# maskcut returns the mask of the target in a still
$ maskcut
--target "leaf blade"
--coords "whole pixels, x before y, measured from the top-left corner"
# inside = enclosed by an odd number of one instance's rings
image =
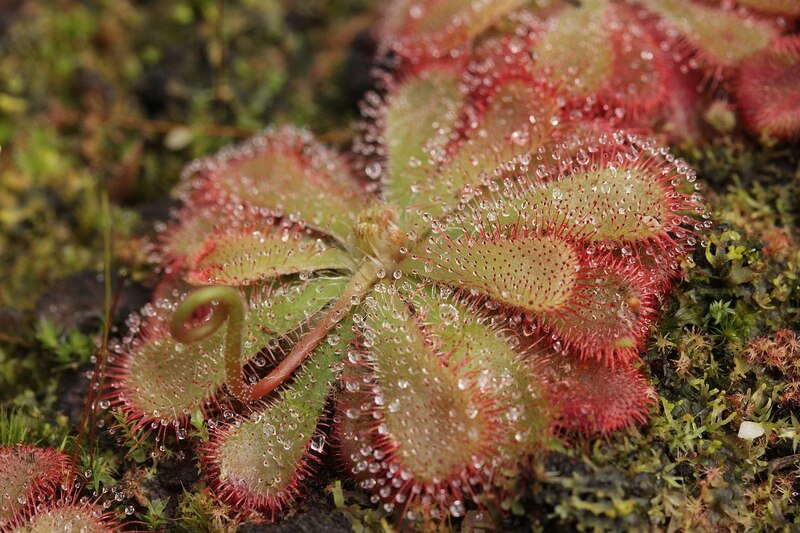
[[[204,246],[189,262],[186,279],[190,284],[201,285],[222,284],[236,286],[244,286],[284,275],[313,272],[317,270],[334,270],[353,271],[354,261],[347,252],[293,228],[269,227],[264,230],[246,226],[242,228],[217,231],[206,239]]]

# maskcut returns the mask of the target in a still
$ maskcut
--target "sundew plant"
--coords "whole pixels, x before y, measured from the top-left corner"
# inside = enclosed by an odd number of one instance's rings
[[[459,518],[536,453],[554,430],[606,433],[645,418],[653,392],[632,365],[660,305],[702,229],[704,215],[692,170],[655,142],[578,108],[509,37],[482,42],[472,56],[436,58],[424,55],[386,72],[383,92],[366,97],[364,133],[355,146],[361,169],[318,144],[309,134],[284,126],[187,167],[180,190],[182,209],[159,243],[166,280],[121,347],[113,363],[112,402],[145,429],[175,428],[180,439],[193,412],[221,419],[200,456],[215,494],[235,509],[256,510],[272,519],[290,506],[321,452],[336,449],[349,474],[387,511],[409,520]],[[319,425],[331,400],[336,406],[331,437]],[[242,407],[232,412],[229,395]]]
[[[127,320],[128,332],[112,344],[106,383],[100,404],[125,431],[165,447],[195,449],[210,496],[236,520],[276,521],[292,510],[326,455],[333,455],[339,477],[369,495],[369,504],[399,528],[453,527],[470,512],[500,527],[539,459],[577,439],[605,438],[644,423],[659,405],[639,359],[672,292],[712,224],[694,168],[667,148],[668,143],[696,142],[735,123],[738,111],[749,131],[765,139],[792,140],[800,133],[800,46],[791,29],[800,12],[792,1],[588,0],[579,3],[469,0],[393,1],[378,26],[377,88],[363,98],[358,135],[347,154],[328,148],[305,129],[275,125],[248,140],[187,164],[175,193],[181,205],[152,241],[152,258],[162,277],[150,304]],[[55,494],[69,458],[47,461],[40,451],[8,449],[0,455],[0,472],[27,458],[29,482],[15,492]],[[60,524],[56,511],[84,512],[89,530],[115,527],[109,517],[68,496],[65,506],[0,507],[9,527],[37,520]]]

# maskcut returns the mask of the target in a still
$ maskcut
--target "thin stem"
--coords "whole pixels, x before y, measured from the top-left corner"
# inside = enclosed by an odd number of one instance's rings
[[[82,441],[88,428],[87,446],[90,463],[94,459],[94,442],[97,411],[96,396],[103,386],[110,333],[114,314],[118,306],[124,279],[120,277],[117,284],[116,290],[112,292],[111,281],[111,253],[112,233],[111,218],[108,192],[104,191],[101,197],[101,202],[103,214],[104,274],[104,287],[105,299],[104,320],[102,330],[101,344],[97,354],[87,393],[87,398],[82,412],[80,425],[73,452],[71,465],[71,474],[74,474]]]
[[[218,100],[222,100],[222,96],[223,78],[225,66],[225,44],[223,32],[224,6],[224,0],[217,0],[216,5],[216,12],[214,36],[219,55],[218,62],[215,62],[213,74],[214,97]]]
[[[259,399],[270,393],[293,373],[337,323],[344,318],[353,306],[378,280],[377,273],[380,268],[379,264],[370,259],[366,258],[349,282],[342,294],[317,322],[314,327],[293,347],[291,351],[269,375],[262,379],[254,386],[253,393],[254,399]]]
[[[225,370],[227,386],[232,395],[241,401],[248,402],[263,398],[290,377],[337,323],[344,318],[352,307],[374,284],[378,279],[377,275],[380,265],[370,259],[365,259],[340,296],[319,319],[308,333],[296,343],[290,352],[271,373],[253,385],[244,380],[241,350],[244,325],[245,304],[239,292],[230,286],[212,286],[198,289],[183,301],[176,310],[171,323],[171,334],[180,342],[189,343],[204,339],[216,332],[227,319],[228,325],[225,346]],[[187,325],[193,313],[200,307],[213,302],[218,303],[211,315],[204,323],[189,329]]]
[[[241,353],[245,311],[245,304],[239,291],[229,286],[218,285],[200,288],[188,296],[176,309],[171,324],[171,334],[177,340],[184,343],[195,342],[206,338],[214,333],[227,321],[227,328],[224,353],[226,382],[230,391],[235,397],[245,400],[249,398],[251,386],[245,382],[242,374]],[[214,301],[217,305],[209,318],[201,324],[189,329],[188,324],[197,309]]]

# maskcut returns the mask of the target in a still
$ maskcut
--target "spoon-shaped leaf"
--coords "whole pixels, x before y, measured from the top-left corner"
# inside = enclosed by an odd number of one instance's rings
[[[51,501],[46,504],[42,504],[23,522],[16,524],[12,531],[16,533],[51,533],[57,531],[77,531],[83,533],[112,533],[121,529],[119,524],[114,523],[111,514],[103,511],[100,506],[89,502],[83,503],[72,501],[63,501],[55,502]]]
[[[739,4],[767,13],[788,15],[796,17],[800,17],[800,4],[794,0],[738,0]]]
[[[559,166],[539,164],[529,158],[519,159],[502,166],[484,180],[484,186],[469,197],[450,218],[435,225],[442,234],[456,240],[463,237],[475,239],[479,235],[506,235],[528,231],[553,231],[570,239],[589,242],[638,244],[645,248],[671,249],[684,252],[695,243],[694,233],[700,226],[688,216],[703,216],[705,212],[698,196],[683,192],[695,179],[695,175],[682,160],[666,159],[664,151],[652,143],[619,132],[576,144],[574,150],[570,144],[565,152],[558,152]],[[434,235],[430,240],[432,244],[444,237]],[[631,245],[628,255],[641,251]]]
[[[506,80],[491,87],[488,94],[475,95],[474,109],[468,111],[472,116],[469,120],[470,126],[461,139],[451,150],[453,154],[442,164],[438,173],[425,182],[419,182],[410,189],[404,211],[400,214],[405,227],[414,227],[418,232],[423,219],[438,218],[451,209],[466,186],[478,186],[483,178],[499,165],[525,153],[536,150],[552,141],[552,126],[548,121],[557,114],[557,105],[549,89],[540,84],[515,79]]]
[[[190,260],[189,269],[186,279],[189,283],[201,285],[223,284],[236,286],[247,285],[283,275],[312,272],[316,270],[354,270],[354,261],[349,254],[295,228],[273,226],[262,229],[249,225],[237,229],[217,231],[206,239],[202,249]]]
[[[557,311],[574,302],[572,298],[577,284],[581,277],[579,252],[570,242],[553,236],[533,233],[516,233],[512,235],[463,235],[455,240],[446,235],[432,238],[423,249],[416,249],[415,258],[404,264],[406,270],[434,281],[444,283],[465,291],[483,295],[508,305],[537,313]]]
[[[182,196],[188,203],[207,202],[218,204],[223,201],[269,209],[272,214],[298,218],[311,227],[334,236],[343,243],[347,242],[351,228],[365,200],[340,157],[317,143],[309,133],[289,127],[269,130],[241,145],[225,150],[210,158],[199,160],[189,166],[184,173],[188,179],[183,183]]]
[[[342,326],[317,348],[298,373],[293,383],[281,390],[277,398],[262,409],[257,409],[249,416],[216,430],[212,439],[202,450],[202,462],[217,497],[242,509],[255,509],[265,513],[272,519],[299,494],[301,482],[311,473],[312,464],[324,447],[325,436],[317,427],[335,379],[334,368],[343,358],[352,336],[351,326]]]
[[[453,297],[448,289],[434,288],[414,297],[413,301],[425,330],[436,349],[445,356],[448,364],[457,369],[461,385],[473,382],[479,391],[493,400],[498,439],[495,443],[497,456],[493,461],[511,466],[540,445],[547,435],[546,430],[551,414],[542,385],[517,350],[521,346],[514,327],[500,316],[479,314],[476,305],[470,305]]]
[[[432,348],[427,335],[409,312],[407,305],[396,292],[394,285],[377,285],[366,299],[366,317],[363,344],[369,347],[364,356],[374,378],[373,384],[367,386],[372,401],[357,407],[349,416],[363,420],[350,423],[350,431],[363,429],[360,440],[377,451],[358,465],[358,473],[376,481],[372,486],[378,490],[388,510],[397,506],[417,509],[419,505],[426,514],[437,508],[441,512],[457,501],[462,501],[470,482],[474,483],[483,478],[480,467],[492,456],[498,430],[490,399],[481,397],[475,385],[459,381],[458,376]]]
[[[709,62],[711,67],[729,68],[737,66],[742,59],[766,47],[777,34],[776,29],[768,23],[750,16],[743,16],[729,9],[725,9],[687,0],[642,0],[642,5],[655,13],[672,28],[680,32],[689,43],[698,50],[699,54]]]
[[[609,30],[605,22],[610,6],[605,1],[590,0],[581,3],[579,7],[569,5],[557,16],[549,21],[546,31],[538,38],[533,50],[538,67],[556,80],[565,91],[577,96],[584,96],[598,91],[606,82],[612,73],[614,64],[614,54],[613,43],[609,36]]]
[[[507,12],[523,4],[524,0],[500,0],[486,1],[458,0],[400,0],[392,3],[380,32],[385,48],[390,48],[404,55],[418,56],[422,53],[442,54],[446,49],[456,47],[483,32]]]
[[[617,262],[607,256],[584,259],[583,277],[570,305],[559,311],[540,315],[539,319],[544,326],[554,332],[563,342],[565,348],[583,358],[600,360],[611,366],[634,357],[641,351],[643,341],[651,324],[655,305],[653,284],[648,273],[626,262]]]
[[[598,361],[587,360],[577,364],[573,359],[555,355],[538,365],[538,369],[552,382],[548,387],[548,395],[558,413],[555,425],[562,431],[577,432],[587,435],[607,434],[623,427],[646,420],[649,408],[655,397],[655,393],[648,381],[634,368],[627,364],[621,364],[611,368]]]
[[[387,103],[383,118],[383,134],[388,167],[388,180],[385,197],[397,205],[407,205],[413,190],[432,178],[432,172],[442,161],[448,144],[454,139],[457,122],[463,110],[463,96],[459,84],[462,74],[456,63],[436,63],[400,83],[392,92]]]
[[[800,137],[800,35],[790,35],[777,40],[767,48],[744,60],[736,79],[735,89],[746,124],[754,132],[785,140],[789,140]]]

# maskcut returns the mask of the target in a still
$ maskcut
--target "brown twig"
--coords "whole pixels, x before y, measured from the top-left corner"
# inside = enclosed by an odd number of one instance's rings
[[[109,126],[129,130],[134,130],[146,133],[153,133],[166,134],[177,128],[187,128],[199,134],[215,137],[225,137],[246,138],[256,134],[255,129],[229,125],[209,124],[186,124],[165,120],[149,119],[126,116],[116,116],[112,114],[104,117],[103,123]],[[49,109],[49,115],[52,122],[58,125],[68,125],[73,126],[79,124],[85,117],[76,111],[60,107]]]
[[[72,475],[74,475],[81,443],[85,435],[88,422],[89,433],[87,441],[89,452],[90,462],[93,457],[93,446],[97,414],[96,409],[97,391],[102,389],[111,325],[115,311],[118,306],[124,279],[121,275],[112,296],[110,279],[111,273],[110,259],[111,251],[111,225],[108,195],[103,195],[103,203],[106,220],[106,227],[104,231],[105,264],[104,273],[104,279],[106,299],[105,306],[105,315],[100,346],[96,356],[95,363],[87,394],[87,398],[83,410],[78,434],[76,439],[72,457]]]

